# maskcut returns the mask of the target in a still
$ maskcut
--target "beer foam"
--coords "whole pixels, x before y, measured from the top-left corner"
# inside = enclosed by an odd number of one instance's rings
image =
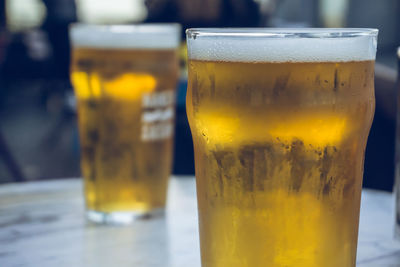
[[[369,29],[252,29],[230,29],[226,30],[210,29],[198,30],[194,29],[187,31],[188,39],[188,55],[190,59],[213,61],[261,62],[337,62],[356,61],[375,60],[377,44],[377,30]]]
[[[150,24],[128,25],[95,25],[81,24],[73,24],[70,28],[70,36],[72,47],[112,49],[173,49],[179,46],[180,42],[180,24]]]

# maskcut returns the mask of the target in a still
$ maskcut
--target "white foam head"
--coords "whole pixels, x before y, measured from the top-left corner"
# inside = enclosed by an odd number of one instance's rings
[[[70,28],[70,37],[72,46],[76,47],[89,48],[120,49],[174,49],[180,45],[180,24],[150,24],[128,25],[100,25],[78,24],[73,24]]]
[[[375,60],[378,30],[374,29],[322,29],[315,28],[293,29],[272,29],[255,28],[251,29],[187,29],[188,55],[190,59],[214,61],[264,62],[323,62],[356,61]]]

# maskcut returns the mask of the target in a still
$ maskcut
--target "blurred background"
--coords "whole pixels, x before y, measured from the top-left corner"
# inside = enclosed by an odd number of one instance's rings
[[[177,22],[183,25],[183,30],[190,27],[371,27],[380,29],[376,70],[376,112],[367,147],[365,163],[364,186],[392,191],[394,176],[394,153],[397,92],[396,87],[397,60],[396,49],[400,44],[400,1],[394,0],[192,0],[0,0],[0,183],[72,177],[80,176],[78,135],[73,91],[69,79],[69,66],[70,48],[68,36],[68,24],[75,22],[82,22],[100,24],[124,24],[148,22]],[[184,38],[181,50],[181,76],[178,88],[174,174],[194,174],[193,153],[190,133],[185,112],[186,76]]]

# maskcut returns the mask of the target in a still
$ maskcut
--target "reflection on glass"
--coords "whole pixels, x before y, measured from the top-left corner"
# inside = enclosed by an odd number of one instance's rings
[[[396,142],[396,150],[395,152],[396,156],[395,169],[396,167],[395,176],[395,186],[394,191],[396,195],[395,222],[395,235],[400,241],[400,46],[397,51],[398,61],[398,71],[397,92],[398,96],[397,103],[397,119]]]

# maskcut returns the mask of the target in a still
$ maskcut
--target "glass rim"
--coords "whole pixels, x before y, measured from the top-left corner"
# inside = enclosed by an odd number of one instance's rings
[[[182,26],[178,23],[147,23],[125,24],[93,24],[81,22],[78,22],[69,24],[69,30],[76,29],[82,29],[98,31],[104,31],[111,32],[117,34],[132,33],[136,32],[147,33],[145,32],[152,33],[170,33],[173,31],[179,31]]]
[[[366,36],[375,37],[378,35],[378,29],[372,28],[191,28],[186,30],[187,37],[195,39],[199,37],[220,37],[243,38],[349,38]]]

